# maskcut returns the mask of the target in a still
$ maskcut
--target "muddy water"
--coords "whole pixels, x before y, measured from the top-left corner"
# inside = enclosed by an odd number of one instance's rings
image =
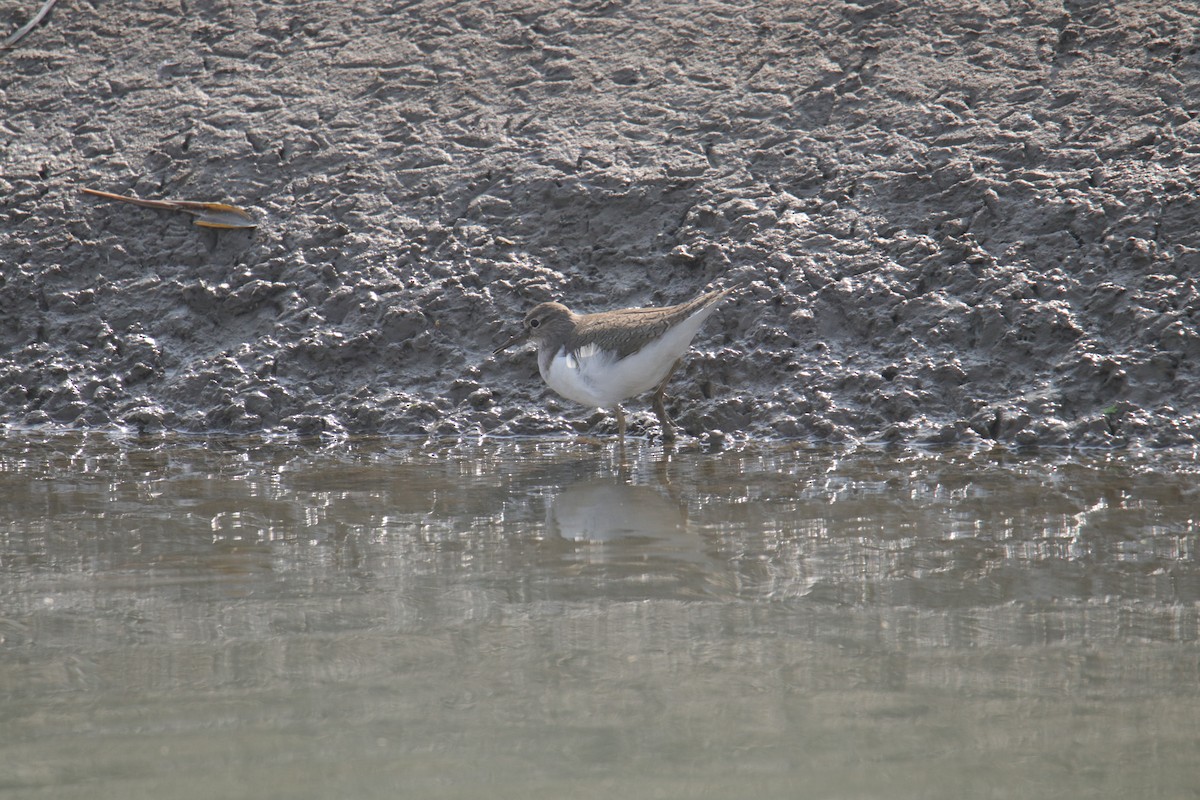
[[[1176,797],[1194,790],[1200,723],[1199,569],[1200,509],[1196,462],[1179,456],[834,451],[784,447],[709,454],[632,445],[623,455],[589,442],[501,442],[448,446],[391,441],[305,447],[249,441],[137,442],[88,437],[7,438],[0,451],[0,797],[110,798],[545,797]]]

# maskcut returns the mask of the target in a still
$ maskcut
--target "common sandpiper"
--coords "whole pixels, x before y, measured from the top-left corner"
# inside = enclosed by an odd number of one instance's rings
[[[522,330],[493,352],[497,354],[516,344],[532,340],[537,346],[539,371],[545,383],[559,395],[583,405],[612,410],[617,416],[619,437],[623,443],[626,425],[621,402],[654,389],[652,404],[661,425],[664,440],[674,439],[674,426],[664,407],[664,389],[702,324],[733,289],[709,291],[689,301],[669,307],[629,308],[589,314],[576,314],[558,301],[538,304],[525,315]]]

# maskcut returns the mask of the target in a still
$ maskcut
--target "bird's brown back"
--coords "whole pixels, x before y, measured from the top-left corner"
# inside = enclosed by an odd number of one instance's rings
[[[662,335],[666,330],[700,310],[714,304],[728,294],[732,289],[712,291],[680,304],[667,307],[630,308],[577,316],[575,329],[566,346],[570,350],[576,350],[590,344],[595,344],[603,349],[614,350],[621,359],[638,351],[653,339]]]

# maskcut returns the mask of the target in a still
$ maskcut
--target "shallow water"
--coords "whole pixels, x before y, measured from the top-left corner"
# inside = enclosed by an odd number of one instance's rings
[[[633,444],[624,455],[588,442],[494,442],[454,446],[391,441],[309,446],[240,441],[138,443],[101,437],[9,437],[0,453],[0,797],[110,798],[545,797],[1193,797],[1200,730],[1199,465],[1180,455],[1018,455],[994,452],[838,451],[786,446],[704,454]]]

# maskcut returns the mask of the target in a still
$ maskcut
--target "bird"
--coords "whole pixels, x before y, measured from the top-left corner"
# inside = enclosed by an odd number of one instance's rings
[[[558,301],[538,304],[525,315],[521,330],[492,352],[495,356],[517,344],[532,341],[537,346],[539,371],[545,383],[557,394],[583,405],[610,410],[617,416],[619,440],[624,443],[626,424],[621,402],[654,389],[652,405],[662,427],[663,440],[674,440],[674,425],[664,407],[664,389],[703,323],[711,316],[720,302],[735,289],[729,288],[709,291],[676,306],[627,308],[579,315]]]

